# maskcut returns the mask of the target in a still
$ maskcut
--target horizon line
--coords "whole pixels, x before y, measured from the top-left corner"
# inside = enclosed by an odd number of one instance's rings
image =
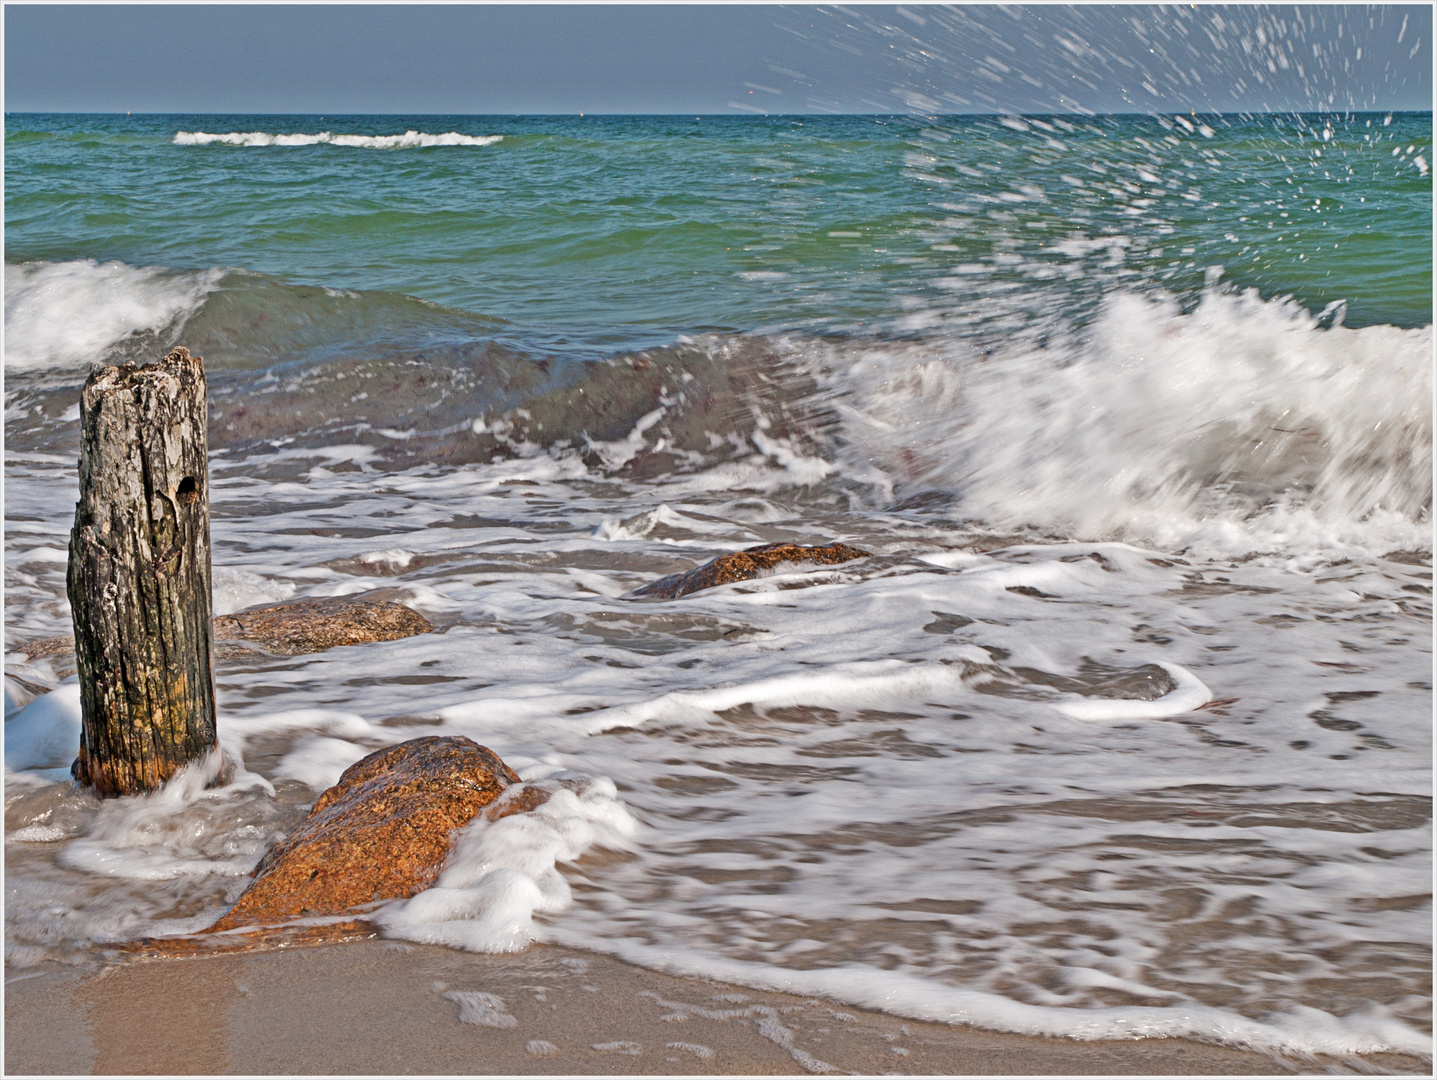
[[[3,115],[110,116],[158,117],[165,116],[230,116],[335,118],[354,117],[455,117],[478,118],[641,118],[768,119],[844,117],[903,118],[978,117],[1057,117],[1083,119],[1124,116],[1172,116],[1339,115],[1430,113],[1434,110],[1428,107],[1359,108],[1355,109],[1311,108],[1201,110],[1089,111],[1060,111],[888,112],[805,112],[801,113],[711,112],[521,112],[289,112],[233,110],[217,111],[167,110],[163,111],[19,109],[5,111]]]

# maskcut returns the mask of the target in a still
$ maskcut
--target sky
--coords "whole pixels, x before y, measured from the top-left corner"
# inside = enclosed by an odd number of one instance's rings
[[[926,5],[127,5],[9,4],[5,5],[5,111],[342,114],[805,113],[837,112],[1008,113],[1373,110],[1432,108],[1432,7],[1071,5],[942,7]]]

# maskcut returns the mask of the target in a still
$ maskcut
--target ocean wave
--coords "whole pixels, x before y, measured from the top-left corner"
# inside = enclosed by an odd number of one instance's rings
[[[795,344],[810,356],[842,421],[840,461],[852,472],[881,469],[900,497],[933,490],[952,496],[964,516],[1004,530],[1031,527],[1072,537],[1141,540],[1170,549],[1193,545],[1250,550],[1297,544],[1425,542],[1432,503],[1432,329],[1374,326],[1350,330],[1287,300],[1211,287],[1191,312],[1161,293],[1127,291],[1109,296],[1097,320],[1086,327],[1000,341],[953,336],[909,344]]]
[[[217,144],[251,147],[290,147],[324,145],[371,149],[401,149],[452,146],[483,147],[502,141],[503,135],[472,136],[451,132],[432,134],[409,130],[399,135],[371,135],[337,134],[325,131],[314,134],[274,134],[262,132],[231,132],[222,134],[178,131],[173,139],[174,145],[191,146]]]
[[[134,267],[119,261],[76,260],[63,262],[34,262],[6,265],[4,275],[5,313],[4,361],[6,369],[75,368],[88,362],[115,359],[115,353],[133,345],[154,352],[167,344],[218,285],[225,272],[218,269],[185,273],[160,267]]]
[[[1046,318],[1017,333],[933,325],[907,340],[786,334],[708,334],[659,348],[581,359],[498,339],[501,323],[396,293],[339,291],[222,269],[192,272],[76,261],[9,265],[6,270],[6,369],[80,369],[85,361],[149,359],[176,342],[207,358],[214,380],[213,445],[242,450],[281,440],[317,447],[337,442],[369,445],[390,465],[463,463],[539,455],[579,457],[594,472],[649,479],[667,496],[734,485],[844,496],[877,509],[937,495],[949,512],[996,529],[1210,551],[1429,546],[1432,495],[1432,328],[1343,327],[1338,310],[1315,314],[1294,301],[1211,285],[1189,309],[1161,290],[1114,291],[1086,326]],[[21,412],[37,404],[17,389],[11,438],[29,446]]]

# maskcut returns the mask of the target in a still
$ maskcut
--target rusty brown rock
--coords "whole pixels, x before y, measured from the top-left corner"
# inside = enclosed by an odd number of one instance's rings
[[[349,597],[296,599],[214,618],[213,626],[217,661],[240,660],[253,655],[251,650],[234,642],[250,642],[279,655],[301,655],[339,646],[399,639],[433,631],[433,627],[422,615],[396,602]],[[11,646],[9,652],[25,654],[29,663],[42,659],[72,662],[75,650],[74,638],[68,635],[40,639]]]
[[[73,657],[75,650],[75,639],[71,634],[40,639],[17,645],[7,651],[26,654],[27,661],[32,662],[42,659]]]
[[[351,597],[298,599],[251,609],[214,619],[214,636],[217,641],[250,641],[274,653],[293,655],[323,651],[333,647],[399,639],[432,631],[434,626],[415,611],[395,602]]]
[[[322,794],[301,826],[267,852],[253,871],[254,880],[231,910],[208,929],[214,932],[305,917],[339,916],[361,911],[377,901],[411,897],[437,880],[451,846],[452,835],[520,779],[494,753],[466,738],[428,736],[380,750],[349,766],[336,785]]]
[[[66,635],[40,639],[7,647],[7,655],[21,654],[25,657],[24,664],[34,664],[41,661],[48,661],[57,680],[63,680],[76,671],[74,636]],[[53,684],[33,682],[18,674],[7,663],[6,676],[23,686],[36,697],[45,694],[56,688]]]
[[[839,543],[822,546],[807,546],[784,542],[767,544],[720,556],[701,566],[689,571],[666,576],[629,594],[636,598],[673,599],[698,591],[720,585],[755,578],[783,563],[813,563],[823,565],[834,565],[869,556],[869,552]]]

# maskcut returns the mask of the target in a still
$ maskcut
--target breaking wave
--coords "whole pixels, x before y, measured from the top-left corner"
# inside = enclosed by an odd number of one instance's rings
[[[575,456],[590,470],[676,488],[746,469],[755,482],[878,509],[922,504],[992,529],[1210,551],[1429,546],[1432,493],[1432,329],[1342,325],[1340,309],[1315,314],[1289,298],[1266,299],[1212,282],[1189,308],[1161,290],[1113,291],[1084,326],[1039,319],[1020,332],[934,326],[900,339],[788,332],[703,334],[664,346],[580,357],[511,339],[500,321],[395,293],[300,286],[241,270],[190,272],[79,261],[12,265],[6,271],[6,356],[12,445],[32,448],[25,410],[55,438],[69,438],[53,419],[67,408],[38,382],[83,377],[84,361],[142,359],[180,342],[207,359],[213,403],[211,446],[241,452],[360,444],[388,467]]]
[[[134,267],[119,261],[78,260],[63,262],[34,262],[5,265],[4,363],[7,369],[74,368],[92,361],[111,360],[128,345],[144,351],[156,351],[182,330],[188,320],[224,276],[224,271],[179,272],[160,267]]]
[[[402,134],[390,135],[367,135],[335,134],[331,132],[279,134],[260,132],[231,132],[222,134],[178,131],[173,141],[176,146],[199,146],[217,144],[250,147],[293,147],[323,145],[371,149],[402,149],[459,146],[482,147],[502,141],[502,135],[472,136],[451,132],[432,134],[409,130]]]
[[[1190,313],[1166,296],[1123,291],[1108,298],[1094,324],[1040,340],[987,341],[961,338],[858,349],[822,346],[823,380],[841,417],[844,446],[838,457],[852,468],[880,468],[901,496],[932,490],[951,495],[963,516],[1003,530],[1032,527],[1069,536],[1136,539],[1171,548],[1192,544],[1279,546],[1289,543],[1427,543],[1432,496],[1432,329],[1383,326],[1345,329],[1291,301],[1210,287]]]

